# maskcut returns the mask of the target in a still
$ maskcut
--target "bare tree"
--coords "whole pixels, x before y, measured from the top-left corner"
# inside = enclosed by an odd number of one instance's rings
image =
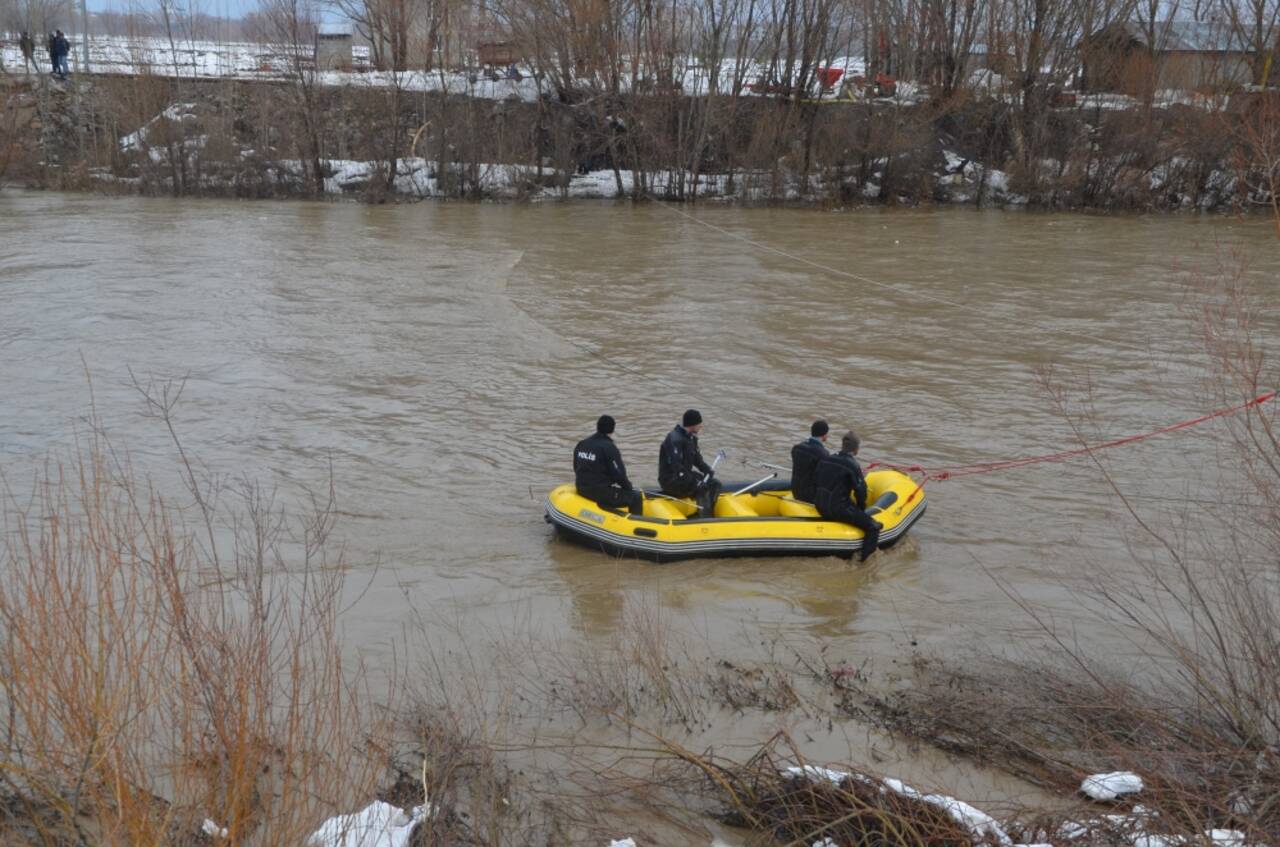
[[[986,0],[921,0],[921,40],[922,77],[936,86],[944,99],[953,95],[962,82],[968,59],[971,56],[980,24],[986,17]]]
[[[370,45],[372,63],[377,69],[404,70],[415,68],[429,70],[437,59],[447,13],[447,0],[333,0],[334,7],[352,22]]]
[[[1221,0],[1222,12],[1238,45],[1244,48],[1249,55],[1254,84],[1270,86],[1276,75],[1276,60],[1280,45],[1280,0]]]
[[[0,30],[17,31],[31,32],[39,47],[43,42],[41,36],[59,28],[68,28],[75,12],[71,0],[3,0],[0,4]]]
[[[321,91],[314,61],[314,46],[319,10],[308,0],[263,0],[259,10],[265,30],[263,36],[286,66],[293,101],[294,137],[304,180],[311,195],[318,196],[324,192],[322,113]]]

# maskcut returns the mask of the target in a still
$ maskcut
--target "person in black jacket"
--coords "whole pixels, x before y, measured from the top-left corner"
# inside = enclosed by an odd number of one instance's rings
[[[820,418],[811,425],[811,437],[805,441],[797,444],[791,449],[792,466],[791,493],[792,498],[812,504],[816,491],[816,472],[819,462],[830,455],[824,444],[829,432],[829,424]]]
[[[814,503],[822,517],[850,524],[864,531],[861,549],[861,561],[865,561],[877,549],[879,536],[882,525],[866,513],[867,486],[861,469],[855,458],[860,446],[860,440],[852,430],[842,437],[841,450],[837,455],[829,456],[818,463],[816,478],[816,495]]]
[[[53,46],[55,73],[65,80],[69,72],[67,59],[70,49],[69,41],[61,30],[56,30],[53,41]]]
[[[632,514],[643,514],[643,495],[633,487],[627,476],[625,467],[619,451],[611,438],[616,426],[615,420],[609,415],[603,415],[597,420],[596,433],[581,441],[574,448],[575,485],[578,493],[602,506],[613,508],[626,506]]]
[[[714,507],[721,489],[721,482],[714,478],[712,469],[703,459],[699,450],[697,436],[703,426],[702,416],[696,409],[690,409],[685,412],[680,423],[667,436],[660,448],[658,478],[663,493],[673,497],[692,497],[697,500],[699,517],[714,517]]]

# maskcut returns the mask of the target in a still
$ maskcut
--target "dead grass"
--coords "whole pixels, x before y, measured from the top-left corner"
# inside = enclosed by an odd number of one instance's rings
[[[48,461],[26,490],[5,479],[3,538],[0,542],[0,700],[4,707],[0,779],[5,799],[0,831],[6,844],[152,845],[199,842],[206,818],[227,829],[225,844],[301,844],[323,818],[367,802],[385,773],[390,739],[361,667],[343,657],[338,626],[342,563],[327,552],[333,517],[331,496],[318,497],[312,514],[291,521],[269,493],[250,485],[223,491],[198,475],[175,439],[179,465],[189,486],[185,503],[166,498],[95,428],[66,462]],[[150,395],[163,422],[180,392],[169,385]],[[394,691],[379,691],[380,704],[394,706]]]

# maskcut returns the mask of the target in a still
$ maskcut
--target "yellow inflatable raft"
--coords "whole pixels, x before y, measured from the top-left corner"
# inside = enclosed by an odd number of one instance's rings
[[[578,494],[573,484],[559,485],[548,494],[545,519],[569,539],[618,556],[632,556],[663,562],[699,557],[724,556],[826,555],[849,557],[861,550],[863,531],[844,523],[824,520],[812,505],[791,498],[788,479],[759,484],[746,493],[723,493],[717,501],[714,518],[695,518],[696,505],[692,500],[663,498],[656,492],[646,491],[642,517],[602,506]],[[883,524],[879,547],[891,547],[926,511],[924,492],[912,478],[892,469],[867,473],[868,513]],[[744,486],[725,485],[725,491],[733,492]]]

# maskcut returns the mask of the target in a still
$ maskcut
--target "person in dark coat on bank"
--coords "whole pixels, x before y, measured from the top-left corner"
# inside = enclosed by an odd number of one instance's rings
[[[811,436],[805,441],[797,444],[791,448],[792,465],[791,498],[810,503],[814,501],[816,490],[816,473],[818,464],[830,455],[825,445],[829,430],[829,424],[820,418],[811,425]]]
[[[57,54],[57,38],[55,32],[49,32],[46,44],[47,53],[51,64],[51,73],[55,75],[59,72],[59,62]]]
[[[55,57],[54,61],[55,71],[62,79],[66,79],[69,69],[67,60],[70,50],[69,41],[61,30],[56,30],[54,38],[54,52]]]
[[[698,505],[698,517],[713,517],[715,504],[721,490],[721,482],[714,478],[713,470],[703,459],[699,449],[697,436],[703,426],[702,416],[696,409],[690,409],[685,412],[680,423],[667,436],[660,448],[658,478],[663,493],[673,497],[693,497]]]
[[[816,479],[816,495],[814,503],[822,517],[850,524],[864,532],[861,548],[861,561],[865,561],[877,549],[879,536],[882,525],[866,513],[867,487],[863,473],[855,457],[860,447],[860,438],[851,430],[842,437],[840,453],[823,459],[818,465]]]
[[[24,63],[24,72],[29,73],[31,69],[35,64],[34,56],[35,46],[35,42],[29,32],[23,31],[20,35],[19,44]]]
[[[577,444],[574,449],[575,486],[579,494],[603,506],[613,508],[627,507],[633,515],[643,514],[643,494],[633,487],[627,476],[625,467],[619,451],[611,437],[616,427],[616,421],[609,415],[602,415],[597,422],[595,433]]]

